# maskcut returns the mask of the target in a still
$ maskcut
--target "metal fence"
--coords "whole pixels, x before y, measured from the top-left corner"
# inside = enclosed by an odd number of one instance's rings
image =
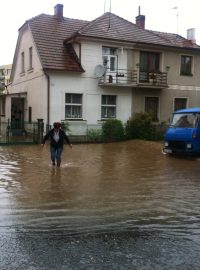
[[[5,122],[0,122],[0,144],[32,144],[37,143],[38,129],[38,123],[36,122],[29,123],[27,122],[19,123],[21,122],[11,121],[9,120]]]
[[[66,132],[66,133],[69,137],[71,142],[81,143],[92,142],[102,142],[102,123],[94,124],[87,124],[87,121],[77,122],[67,122],[63,121],[62,124],[63,128]]]
[[[44,126],[43,119],[38,119],[38,122],[34,122],[30,123],[26,122],[20,123],[15,121],[0,122],[0,145],[17,144],[34,144],[41,143],[43,136],[53,127],[49,125]],[[102,133],[102,122],[95,124],[87,124],[87,121],[77,122],[72,122],[62,121],[62,127],[66,133],[69,137],[71,142],[76,143],[92,143],[105,142],[105,137],[103,140]],[[163,124],[155,124],[155,130],[154,139],[161,139],[167,128],[167,125]]]

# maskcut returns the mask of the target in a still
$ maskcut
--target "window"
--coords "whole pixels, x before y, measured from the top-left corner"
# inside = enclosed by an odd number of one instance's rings
[[[29,50],[29,70],[33,69],[33,64],[32,66],[33,63],[32,62],[33,58],[32,53],[32,47],[30,47]]]
[[[116,96],[112,95],[102,95],[102,99],[101,112],[101,117],[102,119],[111,118],[116,118]]]
[[[175,98],[174,101],[174,111],[187,108],[187,98]]]
[[[198,121],[198,115],[195,113],[187,113],[189,114],[185,113],[187,114],[174,114],[173,119],[171,125],[175,127],[179,127],[183,128],[187,127],[188,128],[195,128],[196,125]]]
[[[5,104],[6,100],[3,96],[1,99],[1,116],[4,116],[5,114]]]
[[[82,94],[72,94],[66,93],[65,96],[65,118],[72,119],[82,119]]]
[[[24,52],[22,52],[21,55],[21,73],[24,73],[25,71],[25,59]]]
[[[183,55],[181,57],[181,67],[180,74],[182,75],[191,76],[192,74],[192,58],[191,56]]]
[[[149,73],[158,72],[159,72],[160,57],[160,53],[151,52],[147,52],[141,51],[140,54],[140,82],[147,82],[149,78]]]
[[[102,49],[103,59],[103,63],[106,67],[107,65],[107,69],[112,72],[112,71],[116,71],[117,69],[117,61],[118,63],[117,54],[117,49],[113,48],[112,48],[103,47]]]
[[[158,114],[159,98],[157,97],[145,97],[145,112],[151,115],[152,116],[152,120],[154,121],[158,121]]]
[[[32,107],[28,107],[28,123],[32,123]]]

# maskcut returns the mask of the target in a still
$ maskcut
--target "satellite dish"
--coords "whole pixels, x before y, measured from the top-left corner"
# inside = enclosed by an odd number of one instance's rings
[[[104,75],[105,71],[105,67],[102,65],[98,65],[95,67],[95,71],[94,71],[96,78],[100,78]]]

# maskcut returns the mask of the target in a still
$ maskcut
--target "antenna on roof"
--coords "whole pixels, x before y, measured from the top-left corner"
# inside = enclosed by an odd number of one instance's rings
[[[110,26],[110,21],[111,17],[110,19],[111,15],[110,17],[111,9],[111,0],[110,1],[110,8],[109,13],[110,11],[109,16],[109,22],[108,29],[110,29],[111,25]]]
[[[104,0],[104,14],[106,11],[106,2],[108,1]],[[109,11],[110,13],[111,11],[111,0],[110,0]]]
[[[177,6],[172,9],[176,9],[177,13],[176,12],[177,22],[177,36],[178,34],[178,6]]]

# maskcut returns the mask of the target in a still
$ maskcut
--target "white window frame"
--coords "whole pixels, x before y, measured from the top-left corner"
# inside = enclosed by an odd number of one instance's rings
[[[82,113],[83,115],[83,94],[79,93],[65,93],[65,119],[73,120],[77,119],[78,120],[82,120],[83,118]],[[73,96],[76,96],[74,95],[79,95],[81,99],[81,103],[73,103]],[[73,112],[73,108],[75,108],[76,107],[80,107],[80,115],[74,115]],[[70,107],[70,111],[71,111],[70,117],[69,118],[66,114],[66,108],[67,106]],[[70,95],[71,102],[66,102],[66,95]]]
[[[116,119],[117,111],[117,95],[101,95],[101,118],[102,120],[107,119]],[[109,108],[113,108],[115,109],[115,113],[114,117],[103,116],[103,108],[107,109],[106,110],[107,112]],[[110,96],[115,97],[115,104],[108,104],[108,99]],[[106,104],[104,104],[102,103],[103,99],[103,96],[107,97],[106,98]],[[108,115],[107,113],[106,115]]]
[[[103,64],[103,65],[107,67],[108,71],[112,72],[116,72],[117,71],[118,63],[117,48],[112,48],[103,46],[102,48]],[[111,62],[114,61],[114,64],[112,68],[111,66]]]

